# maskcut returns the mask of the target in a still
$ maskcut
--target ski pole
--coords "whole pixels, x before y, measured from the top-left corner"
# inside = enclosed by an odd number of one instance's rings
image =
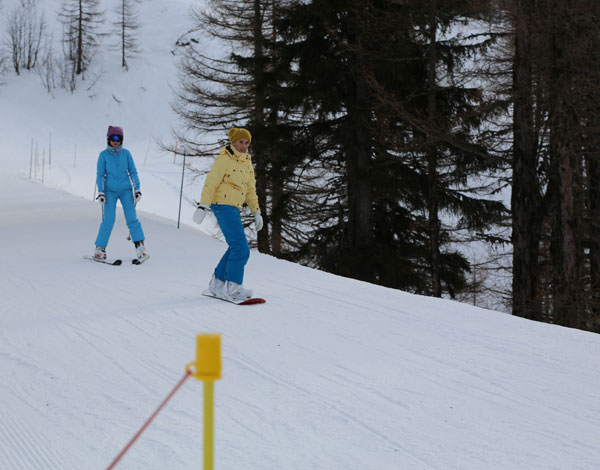
[[[131,187],[132,185],[132,194],[134,201],[134,205],[136,208],[137,204],[137,201],[135,197],[135,191],[133,182],[131,178],[131,176],[129,176]],[[131,236],[131,232],[129,231],[128,233],[127,240],[130,241],[132,240]]]
[[[186,159],[187,152],[186,148],[184,148],[183,157],[182,174],[180,192],[179,209],[178,214],[178,218],[177,227],[179,230],[180,226],[180,216],[181,212],[182,196],[184,180],[184,176]]]

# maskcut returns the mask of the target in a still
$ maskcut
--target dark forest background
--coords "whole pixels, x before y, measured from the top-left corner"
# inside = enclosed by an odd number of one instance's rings
[[[509,282],[495,290],[514,315],[600,333],[600,233],[597,228],[600,208],[600,3],[581,0],[508,0],[504,1],[410,0],[219,0],[192,11],[196,29],[188,34],[180,70],[180,86],[173,106],[187,126],[176,134],[177,142],[198,157],[212,156],[227,127],[247,127],[253,134],[252,147],[260,203],[266,224],[256,240],[261,252],[345,276],[425,295],[468,300],[490,292],[483,273],[508,276]],[[221,55],[212,55],[193,37],[198,33],[224,43]],[[475,247],[488,258],[469,259],[469,247]],[[206,145],[206,135],[216,136]]]

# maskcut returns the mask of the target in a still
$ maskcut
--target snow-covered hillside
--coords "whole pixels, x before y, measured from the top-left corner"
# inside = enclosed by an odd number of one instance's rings
[[[211,219],[199,227],[191,225],[192,201],[200,196],[200,181],[185,180],[181,230],[176,227],[182,161],[161,151],[156,141],[167,140],[177,120],[170,109],[171,87],[176,85],[174,41],[189,28],[188,0],[146,0],[140,4],[144,48],[127,73],[119,68],[118,52],[100,49],[95,68],[100,77],[91,90],[44,92],[37,74],[4,75],[0,95],[0,470],[84,470],[105,468],[183,376],[185,364],[194,359],[196,333],[222,334],[223,378],[215,384],[216,460],[217,469],[272,470],[597,470],[600,460],[600,365],[600,335],[532,322],[454,302],[417,296],[328,274],[252,252],[244,283],[268,300],[263,306],[239,307],[200,295],[226,245],[206,235],[215,229]],[[142,265],[107,266],[82,259],[92,252],[101,210],[93,200],[96,156],[104,148],[107,125],[122,125],[138,168],[144,194],[138,208],[152,258]],[[118,469],[174,470],[195,469],[202,467],[202,384],[189,379],[119,464]],[[135,254],[119,208],[108,254],[126,259]],[[44,0],[48,20],[61,1]],[[30,168],[33,141],[38,150],[38,168]],[[18,0],[4,0],[3,14]],[[51,138],[52,166],[47,163]]]
[[[98,154],[106,145],[106,131],[109,124],[123,127],[125,132],[125,146],[132,152],[141,176],[146,210],[165,217],[177,218],[181,177],[181,158],[164,151],[159,144],[172,142],[172,130],[179,126],[178,118],[171,108],[173,90],[178,84],[176,65],[183,52],[175,44],[179,37],[190,30],[189,7],[203,2],[188,0],[143,0],[138,7],[141,27],[137,33],[141,48],[139,54],[129,60],[129,71],[121,67],[120,52],[112,47],[115,38],[105,37],[103,45],[97,50],[85,80],[79,82],[74,94],[58,87],[50,95],[44,88],[36,71],[23,71],[19,77],[11,71],[0,78],[0,131],[5,138],[0,139],[0,153],[17,156],[10,163],[15,171],[31,173],[32,177],[46,184],[89,199],[93,199],[95,186],[95,167]],[[54,35],[55,56],[61,55],[61,28],[57,16],[62,0],[45,0],[38,3]],[[184,186],[183,219],[191,223],[192,198],[197,195],[196,184],[188,171]],[[115,2],[104,0],[100,4],[105,11],[105,31],[110,30]],[[4,0],[0,16],[8,14],[20,0]],[[210,162],[191,162],[187,163],[204,168]]]
[[[416,296],[323,273],[252,252],[246,283],[269,301],[263,306],[240,307],[200,295],[225,245],[186,225],[178,231],[172,221],[141,212],[152,258],[142,266],[107,266],[82,259],[90,252],[99,221],[98,205],[3,171],[0,180],[0,300],[0,466],[1,470],[76,469],[104,469],[183,375],[185,364],[195,357],[195,333],[216,332],[223,334],[223,378],[216,383],[216,468],[259,470],[269,469],[378,470],[467,469],[596,470],[600,461],[600,401],[599,335],[532,322],[454,302]],[[202,462],[202,388],[200,382],[188,381],[117,467],[125,469],[194,469]],[[110,254],[124,258],[134,253],[121,216],[109,245]]]

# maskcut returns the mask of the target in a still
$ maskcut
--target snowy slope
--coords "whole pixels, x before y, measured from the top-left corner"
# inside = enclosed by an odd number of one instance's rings
[[[452,302],[416,296],[308,269],[253,252],[247,271],[247,284],[269,300],[264,306],[239,307],[199,295],[225,245],[187,226],[178,231],[171,221],[141,212],[152,258],[142,266],[108,266],[81,259],[90,249],[99,221],[98,205],[4,172],[0,180],[0,243],[2,254],[0,293],[0,400],[0,469],[104,469],[183,375],[185,364],[194,358],[196,332],[217,332],[223,335],[223,379],[216,383],[216,468],[273,469],[597,469],[600,458],[600,404],[598,400],[600,336],[525,320]],[[202,386],[189,380],[118,466],[131,469],[199,469],[202,456]],[[108,249],[116,257],[134,254],[120,216]]]
[[[597,470],[600,462],[599,335],[533,322],[453,302],[416,296],[319,272],[253,252],[247,270],[246,284],[269,301],[264,306],[240,307],[200,296],[225,245],[208,236],[215,226],[210,219],[198,229],[191,225],[192,200],[199,197],[202,182],[185,179],[181,230],[176,229],[182,162],[161,151],[156,141],[167,139],[177,120],[169,107],[170,87],[176,84],[174,42],[188,27],[187,0],[147,0],[141,3],[145,48],[126,73],[118,68],[118,53],[102,48],[94,67],[101,77],[89,91],[82,85],[73,95],[58,89],[53,97],[43,90],[36,74],[4,75],[0,93],[0,330],[0,470],[105,469],[178,381],[195,353],[195,334],[205,332],[222,333],[223,377],[216,385],[216,468],[254,470],[397,470],[463,469],[518,470]],[[105,266],[81,258],[92,251],[101,210],[93,200],[96,157],[105,144],[104,133],[109,124],[122,125],[139,170],[144,196],[138,207],[152,258],[142,266]],[[120,463],[117,469],[194,469],[202,467],[202,384],[189,380]],[[120,210],[108,249],[110,255],[127,258],[134,254]],[[29,179],[32,142],[38,149],[39,163]],[[60,0],[47,0],[48,17]],[[3,0],[3,14],[18,0]],[[52,167],[47,162],[51,139]]]

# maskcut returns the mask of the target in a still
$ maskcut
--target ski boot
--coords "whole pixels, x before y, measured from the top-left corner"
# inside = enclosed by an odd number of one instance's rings
[[[98,260],[106,260],[107,258],[106,254],[105,247],[102,247],[96,246],[95,251],[94,258]]]
[[[252,298],[253,292],[252,290],[244,288],[242,285],[231,281],[226,281],[224,291],[225,297],[236,302]]]
[[[217,296],[218,297],[223,297],[224,294],[225,282],[215,277],[214,272],[209,283],[209,289],[213,295]]]
[[[133,242],[136,250],[137,259],[139,263],[140,263],[146,260],[149,256],[146,249],[145,250],[144,241],[143,240],[139,241]]]

